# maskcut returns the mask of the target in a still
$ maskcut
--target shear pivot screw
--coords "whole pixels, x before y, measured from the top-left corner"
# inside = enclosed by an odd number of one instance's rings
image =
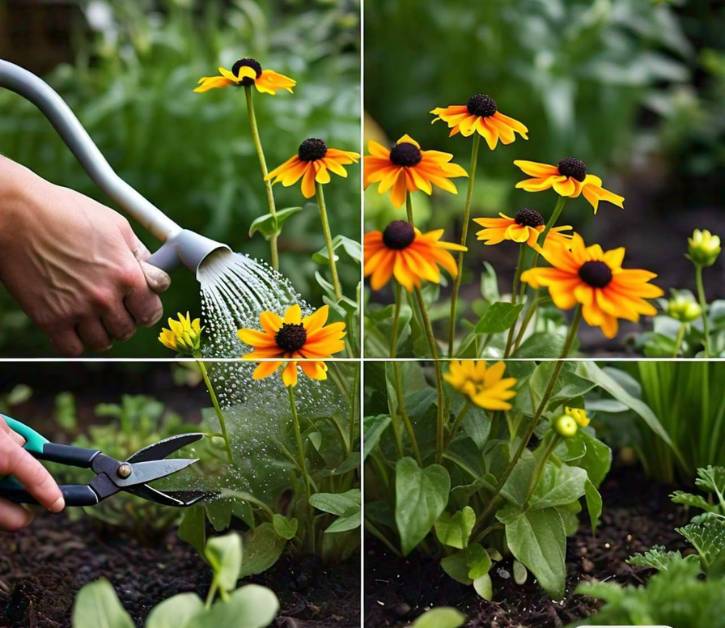
[[[126,463],[123,463],[118,466],[117,470],[117,474],[119,477],[124,479],[129,477],[132,473],[132,468],[130,464]]]

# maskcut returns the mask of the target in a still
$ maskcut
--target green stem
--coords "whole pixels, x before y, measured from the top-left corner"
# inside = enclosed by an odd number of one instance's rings
[[[414,453],[419,465],[422,465],[422,458],[413,426],[405,407],[405,401],[400,370],[400,362],[394,361],[392,364],[394,375],[394,386],[396,391],[397,405],[397,412],[401,419],[409,436]]]
[[[331,233],[328,219],[326,206],[322,184],[316,181],[316,197],[320,212],[320,216],[323,234],[325,241],[328,257],[331,276],[336,298],[339,302],[343,297],[342,289],[338,275]]]
[[[707,305],[702,274],[703,272],[703,266],[699,264],[695,264],[696,276],[696,281],[697,291],[703,325],[705,359],[710,356],[709,324],[707,310]]]
[[[265,187],[266,197],[269,212],[272,216],[276,216],[276,209],[271,180],[267,179],[268,173],[268,169],[263,149],[256,119],[253,101],[253,93],[250,86],[244,86],[247,108],[248,118],[252,139],[255,147],[259,162],[263,183]],[[279,270],[278,243],[278,233],[274,233],[270,239],[270,244],[271,264],[274,269]]]
[[[212,404],[220,425],[222,435],[225,443],[225,447],[227,454],[228,462],[232,464],[233,460],[229,436],[227,430],[225,418],[220,406],[217,396],[205,365],[203,361],[197,359],[196,363],[206,387],[211,400]]]
[[[512,284],[511,302],[513,306],[517,303],[518,291],[518,286],[520,282],[520,278],[524,261],[525,244],[520,244],[519,249],[517,263]],[[508,358],[511,352],[516,326],[517,319],[511,326],[508,333],[504,354],[504,359]]]
[[[302,438],[301,427],[297,410],[294,390],[294,386],[288,386],[287,388],[293,422],[293,426],[298,454],[298,462],[304,478],[307,501],[309,507],[309,499],[311,495],[311,483],[309,474],[307,468],[304,447],[304,443]]]
[[[406,209],[407,221],[414,227],[414,221],[412,203],[412,199],[409,191],[406,194]]]
[[[419,287],[415,287],[414,292],[416,302],[431,351],[431,355],[434,360],[439,360],[439,354],[437,344],[430,319],[426,310],[421,291]]]
[[[519,347],[530,321],[537,309],[541,299],[538,298],[533,300],[527,308],[524,317],[513,345],[514,352]]]
[[[470,169],[469,178],[463,212],[463,220],[460,244],[466,246],[471,211],[472,199],[475,183],[480,142],[480,135],[476,132],[473,137],[471,152]],[[457,315],[457,305],[458,297],[462,281],[463,265],[465,251],[459,251],[457,257],[457,273],[451,295],[451,301],[449,321],[448,356],[452,357],[456,331]]]
[[[679,328],[675,340],[675,347],[672,358],[676,358],[680,351],[684,336],[688,326],[687,323],[682,323]]]
[[[496,486],[494,493],[487,507],[478,518],[477,525],[486,520],[496,506],[502,489],[527,446],[550,399],[564,363],[564,359],[568,356],[574,341],[581,319],[581,306],[577,306],[562,352],[556,363],[548,382],[542,398],[535,412],[524,436],[519,446]]]
[[[525,510],[532,495],[539,481],[545,467],[546,462],[562,438],[559,434],[553,433],[550,437],[548,443],[544,444],[542,452],[536,463],[536,465],[529,482],[523,508]]]
[[[449,437],[445,447],[447,447],[453,439],[463,419],[471,407],[471,402],[467,397],[464,405],[454,419],[454,421],[449,431]]]
[[[541,247],[545,246],[546,239],[550,230],[555,226],[562,213],[567,201],[567,197],[560,196],[550,217],[546,224],[545,228],[540,237]]]
[[[394,281],[395,303],[392,324],[390,351],[390,358],[395,358],[397,353],[398,333],[399,318],[402,298],[401,297],[401,285]]]

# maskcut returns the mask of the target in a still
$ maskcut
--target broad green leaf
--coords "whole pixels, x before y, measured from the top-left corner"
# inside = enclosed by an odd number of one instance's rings
[[[479,320],[475,327],[475,333],[480,334],[488,334],[501,332],[507,330],[515,323],[524,304],[512,304],[508,302],[495,302],[487,308]]]
[[[280,233],[284,223],[292,216],[303,209],[303,207],[289,207],[277,211],[275,215],[268,213],[258,217],[251,223],[248,234],[250,238],[257,232],[261,233],[265,239],[269,240],[274,235]]]
[[[339,517],[329,526],[325,529],[325,533],[340,533],[349,531],[358,528],[361,524],[361,514],[360,510],[358,510],[349,515]]]
[[[466,618],[461,612],[456,609],[448,607],[438,607],[430,610],[419,616],[413,624],[411,628],[459,628],[465,623]]]
[[[459,582],[466,585],[471,585],[475,580],[488,573],[491,566],[491,560],[486,550],[479,543],[475,543],[462,550],[449,555],[441,559],[441,567],[450,577]]]
[[[474,442],[479,449],[482,449],[488,440],[492,424],[491,418],[481,409],[473,407],[468,411],[462,422],[463,428],[465,432]]]
[[[391,423],[392,419],[389,415],[377,415],[373,416],[366,416],[363,421],[364,431],[363,460],[366,460],[371,451],[376,447],[382,435]]]
[[[185,510],[177,533],[179,538],[193,546],[198,553],[203,556],[206,543],[206,516],[204,506],[200,505],[196,505]]]
[[[490,575],[487,573],[473,580],[473,587],[479,596],[488,601],[492,601],[493,597],[493,590],[492,581]]]
[[[310,496],[309,502],[312,506],[321,511],[340,516],[343,515],[348,515],[355,511],[360,511],[360,505],[361,495],[359,489],[351,489],[342,493],[316,493]]]
[[[264,572],[272,566],[279,558],[286,544],[285,540],[276,533],[271,523],[266,522],[244,534],[243,538],[244,556],[239,578]]]
[[[221,532],[228,529],[231,521],[232,513],[234,502],[229,499],[216,499],[204,504],[204,508],[207,518],[216,532]]]
[[[599,486],[611,468],[612,456],[611,448],[601,441],[584,430],[580,430],[577,434],[584,442],[586,446],[586,451],[583,457],[575,462],[576,466],[584,468],[587,472],[590,480],[595,486]]]
[[[240,536],[236,533],[230,533],[226,535],[211,538],[207,543],[204,553],[215,575],[215,579],[220,587],[227,591],[235,589],[242,562],[242,544]]]
[[[501,495],[510,502],[522,508],[528,493],[529,487],[536,464],[535,458],[531,451],[527,449],[523,453],[517,462],[501,491]]]
[[[585,484],[585,498],[591,524],[592,531],[595,531],[598,526],[603,506],[603,501],[597,487],[588,478]]]
[[[528,337],[512,355],[511,358],[522,359],[533,359],[558,358],[561,354],[565,340],[565,334],[546,332],[537,332]]]
[[[232,593],[226,602],[219,600],[206,612],[193,618],[188,628],[264,628],[270,625],[279,611],[279,603],[275,594],[268,588],[254,584],[250,584],[241,587]]]
[[[522,563],[517,560],[513,560],[513,574],[514,580],[518,585],[522,585],[527,581],[528,572],[526,568]]]
[[[277,513],[274,513],[272,522],[275,532],[284,539],[291,540],[295,537],[298,529],[298,520],[295,518],[289,518]]]
[[[406,457],[399,460],[396,465],[396,499],[395,518],[401,540],[401,547],[404,555],[408,554],[423,540],[447,505],[450,489],[450,480],[447,470],[437,463],[421,469],[413,458]]]
[[[73,628],[86,628],[90,627],[97,628],[135,628],[132,620],[121,604],[111,583],[104,577],[82,587],[74,602],[72,618]]]
[[[435,523],[435,530],[438,540],[444,545],[458,549],[462,549],[466,547],[476,521],[476,515],[474,510],[470,506],[466,506],[461,510],[452,515],[446,512],[442,513]]]
[[[587,473],[583,468],[564,465],[558,466],[547,461],[542,475],[529,501],[529,508],[534,509],[541,509],[565,505],[576,501],[585,494],[585,483],[587,479]]]
[[[357,263],[361,263],[362,257],[362,249],[360,243],[356,241],[341,235],[338,235],[333,238],[332,243],[333,251],[335,252],[341,247],[349,257]],[[329,258],[326,246],[313,254],[312,259],[317,263],[323,265],[328,263]],[[339,259],[336,254],[334,252],[335,259]]]
[[[204,605],[202,601],[196,593],[181,593],[167,599],[162,602],[153,608],[146,621],[145,628],[186,628],[194,616],[204,611]]]
[[[554,599],[563,597],[566,575],[565,558],[566,536],[563,522],[559,513],[553,508],[538,510],[524,511],[512,506],[506,506],[497,513],[497,517],[505,526],[506,542],[512,554],[532,572],[546,592]]]

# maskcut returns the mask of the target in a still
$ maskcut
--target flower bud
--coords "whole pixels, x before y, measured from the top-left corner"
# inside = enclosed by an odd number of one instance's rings
[[[705,267],[712,266],[717,259],[721,251],[721,244],[720,239],[717,235],[713,235],[709,230],[704,230],[694,229],[692,237],[688,239],[688,256],[691,261],[697,265]]]
[[[667,302],[667,315],[683,323],[688,323],[698,319],[701,315],[702,311],[698,303],[684,295],[676,295]]]
[[[578,426],[576,420],[568,414],[563,414],[554,421],[554,428],[557,433],[563,437],[568,438],[573,437],[578,430]]]
[[[579,427],[585,427],[589,425],[590,419],[585,409],[581,408],[565,407],[565,414],[573,418]]]

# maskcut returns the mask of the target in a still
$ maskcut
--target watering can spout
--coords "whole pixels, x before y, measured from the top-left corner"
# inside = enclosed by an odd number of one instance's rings
[[[135,219],[153,235],[164,243],[149,261],[167,272],[182,263],[195,273],[202,261],[212,252],[225,249],[229,247],[181,227],[117,175],[61,96],[39,77],[21,67],[0,58],[0,87],[4,87],[19,94],[37,106],[48,119],[91,178],[118,206]]]

